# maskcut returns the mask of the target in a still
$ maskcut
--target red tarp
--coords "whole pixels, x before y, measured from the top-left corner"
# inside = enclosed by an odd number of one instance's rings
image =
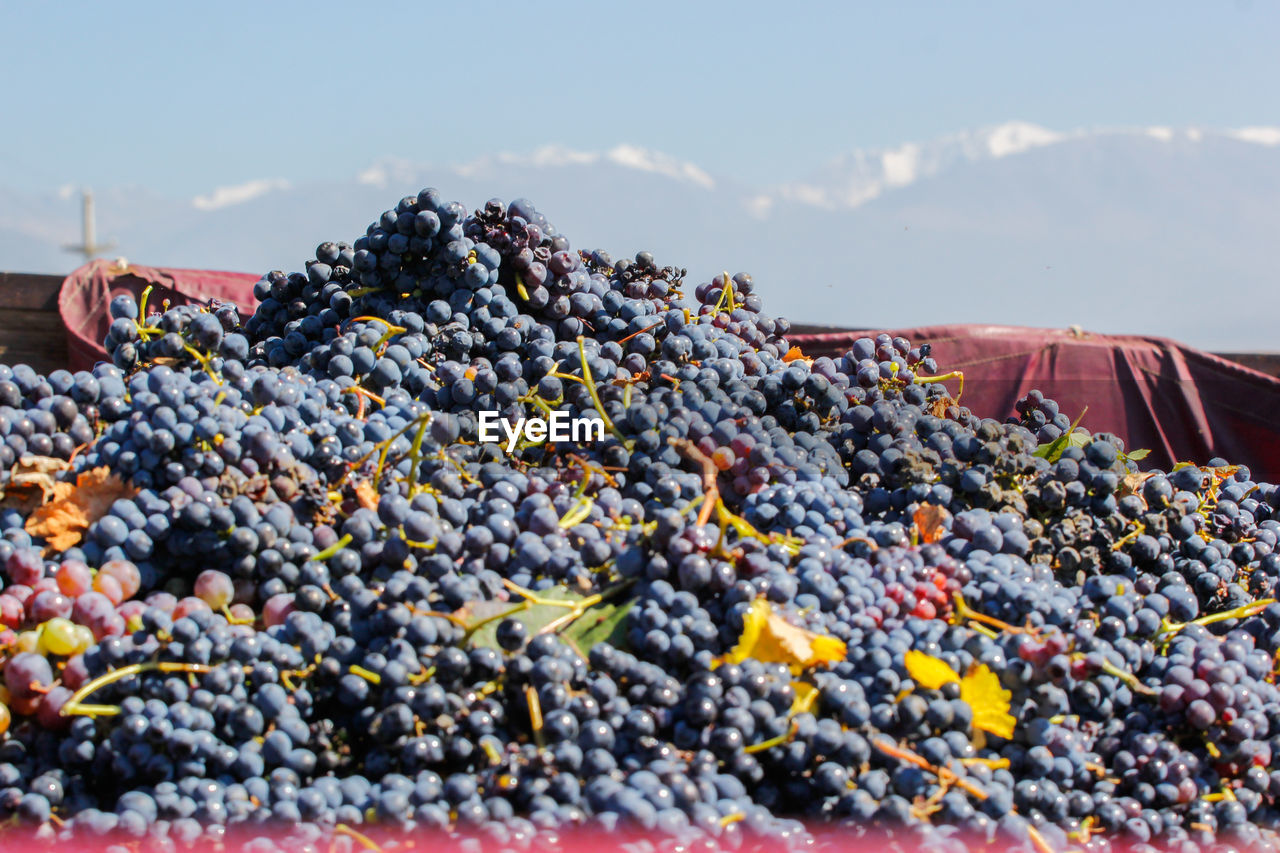
[[[134,265],[119,267],[115,261],[95,260],[77,269],[64,280],[59,297],[59,312],[68,332],[68,362],[71,370],[87,369],[108,358],[102,344],[110,325],[109,304],[114,296],[128,292],[137,299],[149,284],[153,287],[147,307],[159,307],[166,299],[173,305],[204,303],[212,299],[236,304],[246,318],[255,305],[253,286],[260,276],[251,274],[214,271],[156,268]]]
[[[862,330],[788,336],[808,356],[837,356],[846,352],[856,338],[885,333],[906,338],[914,345],[930,343],[940,372],[963,371],[965,379],[962,403],[977,415],[1002,420],[1014,414],[1014,402],[1034,388],[1055,400],[1072,421],[1088,406],[1082,425],[1093,431],[1108,431],[1122,437],[1128,449],[1150,448],[1151,453],[1141,465],[1168,468],[1177,460],[1204,464],[1215,455],[1249,467],[1254,476],[1273,483],[1280,481],[1280,380],[1202,351],[1162,338],[1092,334],[1079,331],[979,325],[957,325],[888,330]],[[955,394],[955,381],[946,384]]]

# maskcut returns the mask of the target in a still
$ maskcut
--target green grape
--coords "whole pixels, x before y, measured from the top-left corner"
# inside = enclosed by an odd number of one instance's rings
[[[61,617],[55,617],[43,623],[40,638],[40,644],[45,651],[56,655],[67,656],[82,650],[82,637],[75,624],[68,619]]]

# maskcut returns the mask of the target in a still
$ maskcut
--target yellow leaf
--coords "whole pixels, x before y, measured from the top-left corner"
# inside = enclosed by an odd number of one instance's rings
[[[738,663],[750,657],[763,662],[785,663],[794,667],[809,667],[826,662],[837,662],[844,659],[847,651],[846,644],[838,638],[813,632],[791,624],[773,610],[769,602],[763,599],[756,599],[744,620],[744,629],[738,643],[724,658],[727,662]]]
[[[969,705],[974,715],[973,727],[1006,738],[1012,737],[1016,721],[1009,712],[1011,693],[1001,686],[998,676],[983,664],[971,670],[961,681],[961,699]]]
[[[819,693],[818,688],[805,682],[795,681],[792,685],[795,695],[790,711],[791,716],[810,711],[818,699]]]
[[[904,664],[911,678],[921,687],[929,689],[937,689],[948,683],[961,681],[959,676],[952,667],[940,659],[916,650],[909,650],[904,657]]]

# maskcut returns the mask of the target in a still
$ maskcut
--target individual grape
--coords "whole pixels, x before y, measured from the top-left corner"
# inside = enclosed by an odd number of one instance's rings
[[[230,605],[235,591],[230,577],[223,573],[215,570],[206,570],[197,577],[194,587],[194,594],[214,610],[220,610]]]
[[[27,600],[26,611],[29,620],[36,623],[43,623],[55,618],[71,616],[74,604],[71,599],[59,592],[52,590],[42,590]]]
[[[181,599],[177,602],[172,612],[172,616],[174,620],[181,619],[194,613],[207,612],[211,609],[208,603],[199,597],[193,596],[189,596]]]
[[[32,549],[14,549],[7,558],[5,568],[10,583],[20,585],[31,586],[44,577],[45,569],[45,563],[39,552]]]
[[[66,656],[85,650],[81,643],[82,636],[77,630],[77,626],[67,618],[55,617],[45,621],[41,627],[41,641],[45,649],[52,654]]]
[[[93,571],[81,561],[67,560],[60,565],[55,575],[59,590],[65,595],[73,599],[91,591],[93,587]]]
[[[138,304],[130,294],[121,294],[112,298],[109,304],[109,312],[112,318],[132,320],[137,320],[139,316],[139,311]]]
[[[8,594],[0,594],[0,623],[9,628],[15,629],[21,627],[25,617],[25,607],[20,599]]]
[[[123,560],[113,560],[103,564],[98,573],[99,577],[105,575],[113,578],[118,582],[124,599],[128,599],[136,595],[140,587],[141,579],[139,570],[133,563]]]
[[[275,625],[282,624],[289,613],[293,612],[295,605],[293,594],[282,594],[267,599],[263,606],[262,617],[264,624],[268,627]]]
[[[21,652],[8,659],[4,666],[4,680],[10,696],[16,699],[28,698],[41,688],[49,686],[53,681],[53,674],[49,663],[43,656],[30,652]]]
[[[99,571],[95,576],[93,582],[93,590],[107,598],[112,605],[120,605],[127,597],[119,580],[115,575]]]

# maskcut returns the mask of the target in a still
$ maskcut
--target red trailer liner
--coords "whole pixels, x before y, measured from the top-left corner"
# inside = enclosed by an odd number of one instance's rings
[[[1000,419],[1014,415],[1014,402],[1034,388],[1055,400],[1072,420],[1088,407],[1082,425],[1094,431],[1109,431],[1123,438],[1128,449],[1149,448],[1152,452],[1142,465],[1168,468],[1177,460],[1205,464],[1215,455],[1249,467],[1256,477],[1275,483],[1280,477],[1280,379],[1164,338],[1095,334],[1073,329],[1045,329],[989,325],[952,325],[886,330],[856,330],[788,336],[808,356],[844,354],[855,339],[885,333],[906,338],[914,345],[930,343],[940,371],[963,371],[965,380],[962,402],[979,415]]]
[[[171,305],[202,304],[212,299],[236,304],[245,318],[254,309],[253,286],[259,279],[259,275],[218,271],[160,268],[128,264],[122,267],[115,261],[94,260],[72,272],[63,283],[58,299],[59,312],[68,332],[68,361],[71,370],[88,369],[98,362],[108,360],[103,342],[111,322],[108,305],[114,296],[128,292],[137,299],[148,285],[153,287],[148,304],[158,307],[167,299]]]

